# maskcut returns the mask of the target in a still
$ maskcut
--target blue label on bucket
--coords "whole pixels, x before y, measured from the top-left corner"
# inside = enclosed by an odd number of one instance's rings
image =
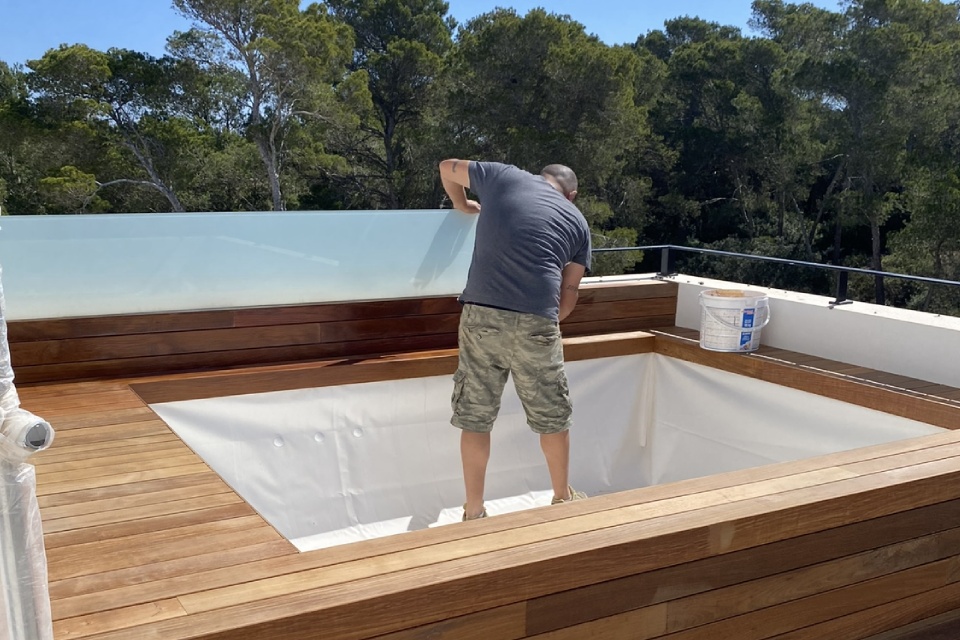
[[[743,311],[742,324],[742,328],[752,328],[754,324],[755,309],[746,309]]]
[[[740,338],[740,348],[744,349],[748,348],[751,342],[752,338],[752,332],[742,332]]]

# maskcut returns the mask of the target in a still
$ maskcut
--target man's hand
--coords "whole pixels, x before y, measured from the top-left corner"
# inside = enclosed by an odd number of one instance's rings
[[[479,202],[468,198],[465,202],[464,207],[459,209],[461,212],[468,214],[479,214],[481,210],[481,206]]]

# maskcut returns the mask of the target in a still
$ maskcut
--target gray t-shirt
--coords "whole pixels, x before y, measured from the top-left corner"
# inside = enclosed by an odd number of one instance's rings
[[[520,312],[534,314],[557,320],[558,316],[562,269],[571,261],[590,269],[591,239],[588,224],[580,211],[541,176],[532,174],[511,165],[491,162],[470,162],[470,190],[479,196],[481,210],[477,224],[475,246],[466,286],[460,301],[482,304]]]

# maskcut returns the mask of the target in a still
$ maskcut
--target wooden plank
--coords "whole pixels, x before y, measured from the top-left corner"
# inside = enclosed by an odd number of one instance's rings
[[[457,366],[456,350],[444,350],[432,354],[407,357],[357,359],[350,361],[328,361],[295,368],[277,368],[254,372],[246,371],[194,378],[189,376],[181,376],[168,380],[132,384],[131,388],[148,404],[183,400],[349,384],[452,374]],[[570,361],[593,358],[649,352],[653,349],[653,337],[643,332],[633,332],[586,340],[579,338],[564,339],[564,357]]]
[[[228,548],[234,548],[282,539],[278,533],[258,516],[246,516],[196,524],[169,530],[151,532],[125,538],[105,540],[51,549],[47,552],[49,581],[54,582],[74,577],[146,565],[181,558],[197,556]]]
[[[461,307],[455,296],[434,297],[335,303],[273,307],[242,308],[235,311],[235,326],[240,327],[263,326],[320,322],[330,322],[433,315],[460,314]]]
[[[122,470],[132,470],[154,468],[160,468],[195,461],[197,455],[181,441],[165,442],[166,447],[146,451],[120,452],[114,451],[106,454],[73,457],[65,460],[49,460],[42,466],[45,479],[56,479],[58,474],[63,474],[65,478],[71,472],[80,472],[79,477],[86,477],[82,474],[101,475]]]
[[[532,636],[582,624],[671,600],[699,594],[715,594],[721,588],[753,581],[884,547],[888,547],[916,538],[960,527],[960,501],[951,501],[785,540],[734,553],[711,557],[685,564],[656,570],[535,599],[529,602],[527,634]]]
[[[241,350],[252,348],[278,347],[359,341],[367,339],[404,338],[455,332],[459,322],[459,313],[452,314],[305,324],[204,330],[160,334],[154,339],[146,339],[141,335],[126,335],[51,341],[39,341],[11,344],[11,359],[16,369],[44,364],[77,362]]]
[[[368,360],[340,361],[317,363],[312,367],[280,368],[264,371],[242,371],[232,374],[194,378],[187,376],[161,381],[132,384],[132,389],[148,404],[194,399],[208,398],[355,383],[391,379],[401,379],[454,373],[458,359],[453,351],[428,358],[402,359],[388,359],[372,358]]]
[[[126,381],[121,379],[113,379],[109,380],[87,381],[52,382],[47,384],[23,387],[19,389],[21,401],[29,401],[33,400],[42,402],[50,398],[86,395],[91,392],[110,390],[121,390],[126,389],[127,385]]]
[[[49,486],[55,484],[63,484],[74,483],[78,485],[90,480],[130,473],[154,471],[161,471],[166,469],[183,467],[202,463],[202,458],[185,448],[179,455],[168,457],[152,456],[145,460],[105,465],[100,465],[63,470],[44,469],[44,473],[38,479],[38,486]],[[61,467],[66,464],[77,464],[75,463],[61,463],[52,467]]]
[[[897,388],[902,389],[910,390],[930,384],[929,382],[897,374],[866,369],[864,373],[858,374],[862,378],[876,382],[880,384]]]
[[[111,443],[123,441],[129,438],[136,438],[154,436],[166,436],[172,433],[168,426],[151,412],[153,418],[146,421],[121,423],[103,426],[83,427],[56,432],[53,447],[60,445],[85,445],[97,443]]]
[[[184,522],[201,518],[205,521],[238,515],[248,515],[255,512],[234,492],[220,492],[212,494],[179,500],[159,502],[135,507],[113,509],[106,511],[50,520],[44,515],[44,537],[46,549],[128,535],[132,531],[157,530],[179,526]],[[229,511],[219,508],[234,507]],[[130,526],[131,521],[137,524]]]
[[[219,476],[207,467],[198,473],[99,487],[82,490],[67,491],[56,494],[42,494],[38,496],[38,502],[41,510],[66,505],[74,505],[105,500],[116,500],[132,496],[136,496],[153,493],[162,494],[166,491],[215,482],[222,482]]]
[[[73,577],[50,582],[49,590],[51,599],[55,602],[55,615],[60,618],[76,616],[117,607],[146,602],[168,596],[156,595],[162,591],[160,582],[166,579],[189,576],[227,567],[280,556],[297,555],[297,549],[286,540],[279,539],[266,542],[257,542],[218,549],[214,551],[195,555],[187,554],[169,560],[139,564],[134,566]],[[179,594],[178,590],[169,590],[170,595]]]
[[[93,411],[66,413],[56,417],[54,427],[59,435],[69,429],[89,427],[100,427],[114,425],[119,425],[156,420],[156,414],[141,402],[139,407],[124,409],[114,409],[106,411]],[[28,409],[36,402],[23,399],[26,394],[21,394],[21,403],[23,407]],[[37,403],[34,411],[39,414],[46,414],[45,409],[46,405]],[[28,391],[38,388],[30,387]]]
[[[37,483],[37,496],[43,496],[58,493],[62,493],[120,485],[127,485],[147,480],[174,478],[180,476],[192,476],[209,470],[208,466],[204,462],[144,471],[140,471],[75,480],[74,479],[57,482],[48,482],[44,476],[39,476]]]
[[[940,384],[929,384],[913,388],[915,392],[942,398],[941,394],[948,393],[953,393],[958,392],[956,388]]]
[[[18,381],[34,383],[60,379],[90,379],[117,377],[153,376],[158,370],[170,373],[204,371],[335,358],[365,356],[377,357],[385,355],[455,347],[457,334],[449,332],[443,334],[357,341],[346,343],[309,344],[290,347],[258,348],[165,356],[116,359],[22,367],[17,368]]]
[[[244,566],[244,569],[242,573],[249,574],[248,568]],[[195,588],[199,588],[200,584],[199,586],[196,582],[191,583],[193,584]],[[424,550],[428,555],[430,552],[430,548]]]
[[[525,603],[518,603],[451,619],[428,625],[385,635],[377,636],[376,640],[517,640],[526,637],[524,625],[525,611]]]
[[[805,597],[793,597],[804,590],[793,591],[795,587],[785,575],[780,582],[775,577],[768,581],[727,590],[741,595],[739,602],[731,598],[713,604],[709,600],[710,592],[699,597],[674,600],[667,604],[667,622],[665,632],[671,640],[713,640],[717,638],[736,638],[740,640],[762,640],[871,607],[885,604],[954,582],[959,576],[951,576],[951,567],[957,562],[953,559],[944,559],[832,589],[829,585],[845,579],[842,574],[832,576],[820,589],[814,584],[807,588],[814,593]],[[618,629],[622,632],[632,628],[636,619],[643,615],[644,608],[629,613],[536,636],[536,640],[574,640],[598,635],[603,630]],[[829,565],[824,568],[816,568],[823,575],[833,568]],[[851,636],[829,636],[806,636],[807,637],[849,637]],[[768,590],[760,591],[765,583]]]
[[[260,615],[253,624],[258,625],[248,630],[239,632],[235,635],[227,629],[219,630],[211,615],[222,615],[229,617],[234,615],[241,616],[236,619],[241,620],[242,614],[240,610],[247,607],[237,605],[235,610],[234,605],[229,605],[224,609],[211,610],[208,615],[204,612],[196,614],[199,626],[194,627],[191,619],[191,625],[170,623],[169,626],[152,626],[147,617],[139,616],[147,626],[143,629],[137,629],[133,627],[105,632],[105,635],[117,638],[123,637],[123,633],[134,634],[157,632],[169,632],[175,634],[181,633],[193,636],[196,630],[198,634],[204,629],[212,629],[214,633],[222,633],[224,637],[260,637],[259,633],[269,630],[286,633],[289,629],[290,619],[283,619],[284,612],[299,619],[293,623],[292,637],[314,637],[309,635],[311,628],[314,636],[317,628],[327,629],[325,623],[330,620],[332,615],[335,620],[333,629],[340,624],[341,614],[347,616],[354,615],[354,620],[362,624],[382,624],[382,630],[375,633],[408,633],[410,638],[418,637],[415,633],[418,629],[400,629],[417,624],[416,618],[407,619],[396,616],[392,623],[388,615],[379,613],[385,608],[389,609],[394,605],[396,610],[407,611],[406,604],[412,604],[410,609],[416,617],[418,610],[424,615],[419,619],[422,621],[430,617],[424,610],[425,605],[418,604],[416,599],[411,603],[410,598],[414,598],[413,593],[401,598],[398,591],[391,591],[390,584],[394,584],[394,580],[405,579],[418,590],[422,584],[424,590],[417,596],[443,598],[447,592],[440,590],[437,580],[443,581],[447,587],[459,593],[461,589],[471,591],[475,585],[472,583],[471,572],[477,565],[489,562],[498,563],[504,561],[504,554],[510,555],[508,548],[490,550],[483,559],[469,554],[462,557],[442,561],[435,567],[431,565],[416,566],[405,568],[400,568],[393,572],[399,575],[385,574],[382,579],[377,576],[362,577],[358,580],[368,587],[384,589],[380,593],[386,593],[388,597],[384,600],[378,599],[367,591],[355,590],[355,595],[367,598],[365,603],[369,614],[371,610],[381,617],[378,623],[375,617],[370,620],[363,620],[360,616],[360,608],[354,609],[344,602],[342,607],[335,604],[328,605],[328,601],[324,599],[323,610],[317,610],[315,605],[311,605],[308,599],[301,599],[296,593],[303,594],[308,592],[319,598],[323,598],[325,594],[330,596],[330,602],[334,602],[333,585],[325,586],[310,586],[310,577],[305,580],[307,591],[296,592],[292,595],[284,593],[275,597],[274,601],[262,607]],[[204,581],[204,575],[199,575],[186,578],[182,576],[169,576],[175,579],[162,583],[157,590],[153,591],[154,585],[145,583],[138,585],[141,591],[129,590],[122,586],[115,589],[110,589],[111,593],[98,598],[99,594],[95,593],[83,594],[94,596],[86,601],[73,601],[80,602],[83,606],[77,606],[66,617],[75,618],[86,615],[102,613],[106,610],[120,607],[137,606],[166,598],[169,593],[171,598],[185,591],[200,589],[212,583]],[[383,553],[388,549],[394,549],[413,544],[426,548],[428,540],[442,540],[444,536],[453,536],[447,540],[457,539],[462,540],[471,537],[470,535],[450,532],[425,532],[430,535],[421,536],[417,534],[408,534],[416,539],[413,543],[397,540],[381,543],[381,541],[370,541],[374,544],[365,544],[358,545],[358,550],[331,551],[331,553],[294,555],[288,556],[292,561],[282,565],[284,571],[288,571],[291,575],[304,573],[303,567],[317,564],[330,565],[334,558],[355,557],[358,562],[377,562],[381,560],[371,560],[374,556],[383,559],[387,557]],[[475,531],[480,530],[482,537],[498,531],[504,531],[515,528],[517,522],[535,522],[538,518],[544,526],[553,523],[556,516],[557,510],[544,509],[517,516],[522,519],[515,520],[513,516],[502,520],[509,520],[510,524],[505,524],[502,528],[495,522],[501,518],[491,518],[489,522],[482,523],[477,527],[473,527],[473,523],[459,527],[452,527],[448,529],[460,529],[471,528]],[[562,510],[564,515],[558,518],[566,520],[583,516],[592,516],[605,509],[616,510],[620,508],[617,501],[623,502],[623,496],[611,496],[610,501],[603,503],[609,506],[602,508],[596,507],[595,499],[572,505],[564,505],[571,508]],[[877,462],[863,463],[857,459],[869,454],[855,451],[853,457],[849,458],[845,468],[841,469],[842,473],[836,477],[841,477],[845,474],[867,474],[889,466]],[[910,465],[918,462],[939,460],[944,463],[949,462],[949,454],[946,450],[938,451],[925,451],[921,454],[921,449],[931,449],[930,445],[915,449],[916,455],[902,455],[898,460],[900,465]],[[738,525],[733,527],[728,527],[723,524],[715,524],[713,533],[709,540],[721,549],[725,549],[724,542],[728,537],[735,538],[743,531],[750,535],[760,535],[751,530],[749,526],[742,528]],[[268,572],[279,566],[272,558],[267,561],[255,560],[250,563],[253,567],[244,567],[244,570],[253,569],[250,573],[248,579],[254,579],[261,572]],[[245,584],[243,577],[238,578],[242,573],[232,564],[233,571],[227,571],[217,574],[226,586]],[[557,555],[553,561],[543,558],[538,560],[534,549],[533,561],[538,562],[554,563],[573,562],[568,558],[561,558]],[[573,578],[566,576],[564,566],[571,570],[569,565],[559,564],[553,564],[562,580],[572,580]],[[443,627],[441,622],[440,626],[422,626],[418,630],[425,633],[432,632],[442,632],[448,627]],[[671,514],[659,515],[656,510],[648,516],[654,519],[687,517],[680,514]],[[104,575],[116,572],[127,572],[131,575],[136,571],[136,567],[117,569]],[[457,629],[462,633],[472,633],[473,627],[468,624]],[[65,579],[71,582],[94,577],[92,574],[79,577]],[[360,585],[353,585],[351,581],[338,586],[349,589],[355,586],[359,589]],[[506,582],[499,583],[505,591],[512,589],[513,585]],[[436,606],[432,615],[451,616],[449,610],[438,614]],[[307,556],[315,556],[320,557],[321,554],[325,559],[316,561],[312,559],[303,564],[307,560]],[[182,562],[181,558],[162,561],[158,564]],[[464,615],[469,616],[474,613],[479,616],[483,613],[464,609]],[[630,562],[629,556],[620,556],[620,562],[625,564]],[[832,508],[843,511],[846,507],[838,503]],[[811,490],[809,486],[788,490],[790,491]],[[864,535],[868,542],[875,542],[873,535]],[[527,553],[527,549],[523,547],[517,547],[517,553]],[[562,531],[568,531],[562,528],[561,533],[556,533],[556,539],[566,536]],[[439,577],[433,573],[433,569],[438,569],[443,574]],[[576,540],[571,539],[566,542],[579,547]],[[523,577],[523,573],[514,573],[513,577],[518,579]],[[86,620],[91,623],[96,623],[96,615]],[[909,443],[905,445],[897,444],[890,447],[915,446]],[[748,547],[744,552],[749,553],[753,551],[754,547]],[[819,478],[834,477],[829,474],[821,476],[814,476]],[[261,607],[261,603],[251,603],[251,606]],[[280,618],[275,623],[271,622],[278,614]],[[820,637],[843,637],[829,634]],[[683,547],[682,543],[675,540],[676,546]],[[606,562],[606,559],[602,560],[597,555],[597,562]],[[509,603],[498,606],[509,607],[514,605]],[[748,495],[742,499],[748,501],[752,499]],[[129,637],[148,637],[150,636],[130,635]],[[574,532],[572,536],[587,535]],[[819,533],[806,534],[814,536],[823,535]],[[212,550],[209,555],[216,555],[216,550]],[[800,520],[804,516],[793,514]],[[672,545],[660,548],[673,549]],[[423,622],[427,625],[434,624],[435,622]],[[490,624],[496,624],[494,616]],[[550,565],[545,564],[543,568],[549,569]],[[692,508],[695,501],[687,505]],[[455,634],[456,631],[451,630],[447,633]],[[781,521],[790,525],[789,520]],[[574,566],[581,564],[578,559]],[[594,343],[604,345],[603,341]],[[617,536],[617,532],[608,532]],[[713,506],[706,506],[707,511]],[[731,555],[741,552],[733,551]],[[116,596],[121,599],[113,601]],[[690,485],[684,485],[688,490]],[[656,544],[662,544],[659,539]],[[905,473],[913,472],[908,469]],[[700,516],[706,515],[701,511]],[[416,573],[422,569],[423,573]],[[458,601],[454,598],[454,605]],[[738,476],[742,479],[747,476]],[[595,503],[590,506],[586,503]],[[396,593],[395,597],[389,594]],[[234,622],[228,621],[231,626]],[[769,502],[765,496],[764,501]],[[38,467],[38,472],[43,472]],[[617,525],[612,525],[615,530]],[[589,570],[594,570],[592,565]],[[623,526],[629,526],[628,522]],[[715,489],[719,486],[714,484]],[[209,379],[217,378],[213,376]]]
[[[77,618],[66,621],[54,621],[54,636],[58,639],[68,639],[85,637],[96,634],[135,627],[144,619],[157,620],[168,620],[186,615],[175,598],[141,605],[128,609],[121,609],[86,617]]]
[[[652,316],[675,316],[677,303],[676,298],[669,298],[653,298],[577,305],[571,313],[562,323],[563,328],[579,323],[603,320],[633,318],[644,318]]]
[[[54,619],[66,619],[118,608],[129,607],[175,596],[182,592],[181,583],[189,585],[192,577],[209,571],[242,564],[246,562],[295,553],[295,549],[284,541],[269,542],[224,549],[217,552],[91,575],[55,582],[50,585]]]
[[[325,572],[329,578],[339,569],[334,565],[342,565],[352,557],[361,563],[371,556],[385,557],[390,551],[410,549],[410,544],[405,545],[395,537],[327,550],[322,554],[306,554],[279,562],[259,563],[245,566],[242,572],[224,573],[204,576],[190,585],[193,590],[206,590],[217,584],[228,584],[253,580],[259,577],[269,577],[297,571],[304,571],[312,567],[335,567]],[[444,540],[443,536],[453,535],[448,541],[463,540],[468,543],[470,534],[459,527],[447,528],[447,532],[435,530],[408,534],[420,538],[418,545],[425,550],[424,557],[439,561],[439,542]],[[542,523],[542,517],[535,510],[511,517],[522,518],[524,524]],[[516,530],[502,524],[497,530],[504,531],[512,542],[523,543],[515,538]],[[577,504],[608,501],[617,496],[606,496]],[[533,541],[542,538],[545,534],[537,531],[527,533]],[[665,506],[660,506],[651,516],[657,513],[669,513]],[[498,519],[492,519],[484,524],[499,525]],[[660,491],[672,491],[675,487],[663,487]],[[685,504],[686,508],[694,508],[696,504]],[[729,490],[721,490],[720,495],[728,494]],[[682,502],[675,502],[676,507],[684,506]],[[474,551],[479,552],[484,550],[474,547]],[[709,503],[709,497],[704,497],[705,503]],[[644,494],[656,491],[643,490]],[[364,553],[359,550],[363,548],[369,549]]]
[[[173,432],[169,434],[124,440],[115,442],[57,446],[56,440],[54,446],[41,452],[30,458],[31,463],[42,470],[52,469],[64,462],[78,463],[93,459],[101,459],[117,456],[126,456],[132,454],[150,454],[154,456],[161,456],[189,449]]]
[[[117,410],[127,410],[136,409],[142,406],[134,394],[130,393],[130,389],[125,387],[118,389],[91,390],[81,394],[68,395],[60,393],[44,399],[43,404],[45,414],[50,414],[64,409],[72,413],[93,410],[99,412]]]
[[[788,603],[678,634],[676,640],[705,640],[721,637],[732,632],[745,640],[764,638],[798,631],[811,625],[835,619],[862,610],[895,603],[911,596],[955,583],[958,578],[955,559],[947,559],[914,568],[835,590],[817,594],[801,600]]]
[[[933,616],[910,624],[875,635],[871,635],[867,640],[956,640],[960,635],[960,609],[955,609],[942,614]]]
[[[92,525],[114,520],[118,514],[136,513],[137,509],[211,496],[226,496],[237,498],[232,489],[218,478],[207,477],[204,481],[182,487],[139,493],[102,500],[90,500],[56,506],[45,506],[41,510],[45,533],[69,529],[76,518],[83,516],[93,516],[101,521],[84,521]]]
[[[189,313],[29,321],[33,326],[10,344],[19,382],[27,385],[62,379],[76,380],[146,375],[159,371],[182,371],[242,366],[257,363],[388,353],[454,346],[460,306],[454,297],[364,302],[195,313],[198,321],[192,325]],[[625,283],[600,283],[595,289],[585,286],[581,304],[564,324],[565,335],[583,335],[603,332],[639,330],[674,323],[677,284],[658,281],[640,281]],[[160,330],[168,324],[170,331]]]
[[[833,614],[846,614],[864,607],[859,603],[855,604],[839,596],[844,592],[859,593],[868,585],[878,592],[893,579],[900,587],[913,575],[936,576],[945,581],[952,556],[960,552],[960,530],[952,530],[797,570],[672,601],[668,605],[667,631],[672,633],[686,629],[692,638],[707,638],[709,632],[715,632],[714,637],[727,637],[721,630],[744,629],[745,615],[750,617],[749,627],[756,638],[763,638],[827,619]],[[811,606],[810,599],[823,599],[824,593],[834,595],[828,606]],[[904,597],[930,588],[930,584],[923,586],[913,586],[896,597]],[[756,622],[761,614],[766,626]],[[715,624],[719,619],[724,621],[720,628]]]
[[[646,331],[667,325],[674,321],[673,315],[657,315],[638,318],[628,318],[596,321],[571,324],[562,323],[561,328],[564,336],[596,335],[600,334],[639,331]]]
[[[8,323],[8,338],[11,344],[35,341],[61,340],[85,337],[91,337],[136,334],[160,333],[232,327],[234,323],[234,310],[216,310],[214,311],[202,311],[144,314],[129,314],[104,316],[12,321]]]
[[[822,623],[806,627],[776,636],[774,640],[806,640],[810,638],[864,638],[870,634],[885,631],[954,609],[960,599],[960,583],[954,582],[943,587],[890,602]],[[934,640],[923,636],[921,640]],[[944,640],[953,640],[952,636]]]
[[[217,506],[211,504],[191,509],[184,508],[173,513],[133,519],[127,519],[107,525],[100,525],[45,534],[44,540],[47,551],[60,548],[72,547],[147,534],[152,534],[192,526],[257,515],[248,504],[239,500],[234,500],[228,504]]]
[[[41,364],[81,362],[150,356],[235,350],[251,346],[281,346],[316,343],[320,341],[319,325],[314,324],[274,327],[208,330],[162,334],[156,339],[147,340],[141,335],[133,334],[54,341],[38,341],[11,345],[11,358],[15,369]]]
[[[598,619],[590,623],[561,629],[537,635],[529,635],[528,638],[539,640],[580,640],[584,638],[593,638],[633,640],[647,640],[664,637],[667,632],[667,605],[662,603],[645,607],[622,615]]]

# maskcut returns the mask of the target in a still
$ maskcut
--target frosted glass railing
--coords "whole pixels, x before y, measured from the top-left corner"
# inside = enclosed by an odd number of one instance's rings
[[[8,320],[174,311],[459,294],[465,283],[474,241],[475,217],[449,210],[396,211],[12,216],[0,217],[0,254]]]

